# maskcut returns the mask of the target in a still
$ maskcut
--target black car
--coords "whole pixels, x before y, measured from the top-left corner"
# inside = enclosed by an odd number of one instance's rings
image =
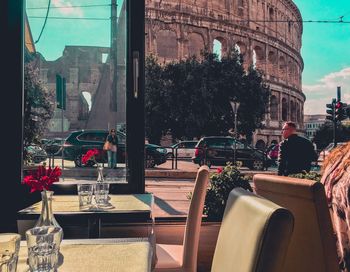
[[[234,138],[227,136],[212,136],[210,137],[204,137],[199,140],[195,148],[195,153],[193,158],[192,156],[192,161],[197,164],[201,165],[206,164],[209,166],[214,165],[219,166],[217,165],[224,166],[228,162],[234,162],[234,156],[235,142]],[[258,170],[262,170],[267,167],[271,166],[271,162],[263,151],[253,148],[239,141],[236,141],[236,161],[240,161],[242,165],[251,169]]]
[[[79,130],[71,133],[66,139],[64,145],[64,159],[74,161],[76,167],[86,166],[82,164],[82,156],[89,150],[95,148],[101,151],[99,155],[97,156],[96,161],[105,163],[108,161],[107,156],[107,152],[102,149],[108,134],[108,130]],[[145,144],[145,168],[151,168],[155,166],[166,162],[166,149],[161,147],[157,145],[149,144]],[[117,145],[117,163],[125,163],[126,151],[126,136],[123,132],[117,131],[118,144]],[[90,161],[87,166],[91,166],[92,162]]]
[[[65,140],[64,138],[55,138],[51,139],[47,139],[44,141],[42,141],[42,147],[44,148],[48,155],[55,156],[61,156],[62,152],[62,145],[64,144]]]

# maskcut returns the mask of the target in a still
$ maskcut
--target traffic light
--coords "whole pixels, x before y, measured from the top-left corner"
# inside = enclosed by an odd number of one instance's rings
[[[328,119],[332,121],[333,123],[336,119],[335,113],[336,109],[335,110],[336,103],[336,99],[335,101],[334,97],[331,104],[326,104],[327,109],[326,111],[328,115],[327,114],[326,119]]]
[[[335,115],[336,121],[341,121],[347,118],[347,114],[346,110],[347,104],[345,103],[341,103],[343,102],[338,101],[335,106]]]

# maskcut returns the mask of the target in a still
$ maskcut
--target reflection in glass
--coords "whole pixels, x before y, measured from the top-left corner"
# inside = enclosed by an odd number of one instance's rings
[[[88,177],[87,172],[96,173],[90,169],[97,166],[97,162],[107,166],[107,152],[102,149],[110,129],[115,128],[118,133],[118,140],[117,169],[105,169],[104,174],[107,181],[125,182],[126,150],[125,146],[126,98],[126,30],[125,5],[123,0],[112,0],[108,2],[102,2],[97,5],[87,5],[84,0],[76,0],[73,5],[66,1],[51,1],[48,6],[43,5],[43,1],[26,0],[26,30],[25,34],[26,46],[26,70],[31,74],[25,78],[26,83],[25,88],[26,109],[32,113],[26,120],[25,128],[33,132],[25,143],[26,146],[35,145],[46,153],[47,159],[41,163],[60,166],[65,169],[73,169],[75,177],[80,174],[86,179],[96,180],[95,176]],[[91,149],[97,149],[101,151],[95,163],[90,161],[84,164],[81,160],[84,154]],[[73,177],[68,174],[73,171],[64,171],[62,177],[68,180]],[[32,82],[36,83],[36,88],[28,89]],[[27,164],[34,163],[26,160]],[[31,129],[36,125],[36,130]]]

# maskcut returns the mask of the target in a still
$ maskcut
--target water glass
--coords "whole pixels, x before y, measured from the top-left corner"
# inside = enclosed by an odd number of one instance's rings
[[[99,206],[105,206],[109,205],[108,199],[109,189],[109,183],[104,182],[100,182],[95,184],[95,190],[94,188],[95,197],[95,201],[98,207]]]
[[[62,238],[62,229],[58,227],[50,226],[45,226],[41,227],[35,227],[26,231],[26,236],[28,251],[28,259],[29,267],[31,272],[54,272],[57,270],[59,253],[60,245]]]
[[[16,272],[18,257],[18,256],[20,245],[21,236],[19,234],[15,233],[1,233],[0,236],[0,272]]]
[[[78,183],[77,188],[79,199],[79,206],[82,208],[86,207],[90,207],[92,203],[93,188],[93,184],[79,184]]]

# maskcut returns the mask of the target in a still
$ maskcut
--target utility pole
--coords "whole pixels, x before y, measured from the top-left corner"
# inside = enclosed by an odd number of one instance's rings
[[[111,0],[111,34],[110,55],[110,65],[112,74],[112,78],[111,91],[112,91],[110,105],[110,110],[116,112],[117,110],[117,22],[117,0]],[[111,126],[116,126],[116,123]]]
[[[237,135],[237,114],[240,103],[234,100],[235,101],[230,101],[231,106],[234,114],[234,164],[236,167],[236,153]]]

